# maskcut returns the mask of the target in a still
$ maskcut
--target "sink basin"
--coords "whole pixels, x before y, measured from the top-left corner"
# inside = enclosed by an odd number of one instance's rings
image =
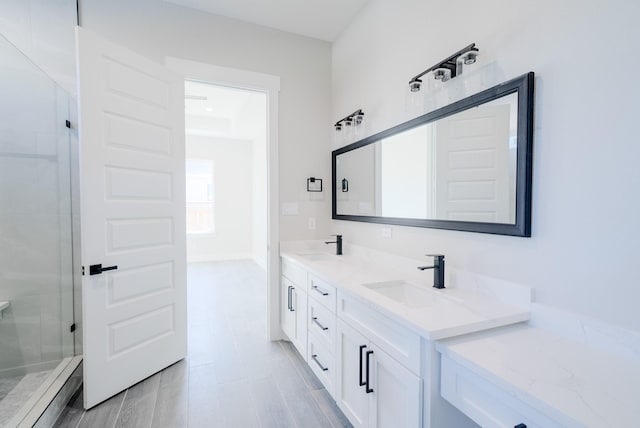
[[[438,296],[433,291],[414,285],[403,280],[393,280],[389,281],[363,284],[363,286],[390,299],[409,307],[425,307],[431,305]]]
[[[332,255],[327,253],[299,253],[297,255],[307,260],[312,261],[323,261],[335,259],[335,256]]]

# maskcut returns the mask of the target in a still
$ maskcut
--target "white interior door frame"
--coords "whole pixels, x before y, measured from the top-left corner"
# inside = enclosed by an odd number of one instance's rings
[[[267,229],[267,337],[271,340],[278,340],[283,338],[279,319],[279,283],[280,273],[279,250],[279,182],[278,127],[278,98],[280,87],[280,77],[276,76],[181,59],[172,57],[165,57],[165,65],[171,70],[183,74],[185,79],[238,88],[261,91],[267,94]]]

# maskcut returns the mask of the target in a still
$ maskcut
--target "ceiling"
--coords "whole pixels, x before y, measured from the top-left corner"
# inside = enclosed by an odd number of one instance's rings
[[[225,0],[164,0],[171,3],[200,10],[214,14],[221,15],[256,24],[326,41],[333,42],[354,18],[361,8],[369,0]]]

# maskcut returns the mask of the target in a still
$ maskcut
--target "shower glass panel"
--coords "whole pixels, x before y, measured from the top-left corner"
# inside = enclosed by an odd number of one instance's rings
[[[50,78],[4,38],[0,37],[0,306],[5,307],[0,314],[0,426],[10,425],[10,421],[56,376],[56,369],[63,359],[74,355],[74,335],[70,330],[73,320],[72,256],[72,230],[70,182],[70,135],[65,123],[69,116],[71,98]]]

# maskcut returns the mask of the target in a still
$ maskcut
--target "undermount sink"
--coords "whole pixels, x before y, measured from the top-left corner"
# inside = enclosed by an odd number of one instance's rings
[[[381,282],[363,284],[363,286],[390,299],[409,307],[425,307],[431,305],[438,296],[432,290],[423,288],[407,282],[403,280],[394,280]]]
[[[333,255],[326,253],[299,253],[297,255],[307,260],[312,261],[320,261],[333,260],[337,259]]]

